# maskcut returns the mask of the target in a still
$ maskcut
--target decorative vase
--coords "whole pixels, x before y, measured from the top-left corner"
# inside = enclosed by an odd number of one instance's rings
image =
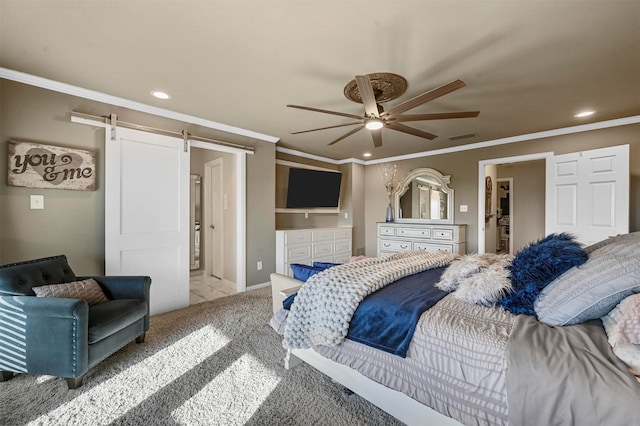
[[[391,204],[391,202],[389,202],[386,212],[386,222],[393,222],[394,220],[394,210]]]

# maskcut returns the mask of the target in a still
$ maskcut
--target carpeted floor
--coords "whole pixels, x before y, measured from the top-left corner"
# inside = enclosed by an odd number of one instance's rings
[[[268,324],[271,314],[270,288],[265,288],[220,299],[152,317],[145,344],[130,344],[87,373],[83,386],[76,390],[68,390],[65,380],[48,376],[19,375],[7,382],[0,382],[0,425],[107,425],[397,425],[398,421],[307,365],[285,371],[282,360],[285,354],[280,338]]]

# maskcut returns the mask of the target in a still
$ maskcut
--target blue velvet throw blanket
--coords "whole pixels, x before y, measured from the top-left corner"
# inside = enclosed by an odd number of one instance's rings
[[[402,278],[395,282],[369,295],[360,303],[351,320],[347,338],[352,340],[401,357],[405,358],[419,318],[427,310],[449,293],[434,286],[439,280],[442,273],[447,267],[441,267],[428,270]]]
[[[439,281],[441,275],[447,266],[428,270],[404,277],[367,296],[359,305],[351,320],[347,339],[405,358],[419,318],[427,310],[449,293],[433,286]],[[289,309],[295,298],[296,294],[292,294],[283,301],[284,309]]]

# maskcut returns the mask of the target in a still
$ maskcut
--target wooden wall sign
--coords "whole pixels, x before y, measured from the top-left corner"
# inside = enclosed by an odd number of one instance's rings
[[[86,191],[95,191],[96,169],[96,152],[28,142],[8,141],[8,185],[13,186],[37,188],[64,189]]]

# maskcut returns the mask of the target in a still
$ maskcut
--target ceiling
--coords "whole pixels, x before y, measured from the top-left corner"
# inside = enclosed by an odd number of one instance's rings
[[[0,67],[10,69],[279,138],[277,146],[334,159],[363,158],[365,151],[378,159],[595,122],[640,115],[640,1],[535,1],[425,1],[264,0],[172,1],[20,1],[0,0]],[[347,99],[342,90],[357,75],[386,72],[402,75],[409,83],[405,94],[384,104],[386,108],[459,78],[467,86],[406,112],[411,114],[479,110],[479,117],[406,123],[439,136],[432,141],[383,128],[383,146],[375,149],[368,131],[364,129],[332,146],[327,144],[353,127],[345,127],[295,135],[291,132],[348,123],[353,119],[285,107],[288,103],[361,115],[364,107]],[[232,132],[214,131],[215,137],[232,142],[244,139]],[[163,101],[150,97],[151,90],[166,90],[173,98]],[[574,114],[587,109],[597,111],[592,117],[577,119]],[[456,136],[476,135],[452,141]]]

